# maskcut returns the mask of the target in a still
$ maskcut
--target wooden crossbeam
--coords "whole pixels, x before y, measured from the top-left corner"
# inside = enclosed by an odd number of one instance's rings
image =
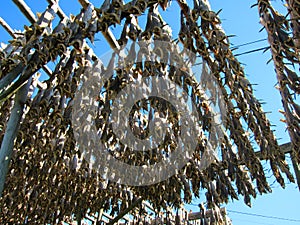
[[[34,14],[31,10],[29,6],[22,0],[13,0],[13,1],[25,16],[32,24],[36,22],[37,22],[37,20]],[[47,65],[43,65],[42,68],[46,73],[49,76],[53,75],[51,70]],[[51,5],[55,4],[54,0],[48,0],[53,4]],[[12,35],[10,35],[14,38],[16,38],[14,34]],[[64,12],[63,15],[65,15]],[[59,9],[62,11],[60,8]]]
[[[104,214],[104,210],[105,209],[101,208],[98,213],[96,220],[93,224],[93,225],[97,225],[98,222],[102,220],[103,212]]]
[[[81,4],[84,9],[86,9],[90,3],[88,0],[78,0],[80,4]]]
[[[293,153],[292,152],[292,146],[291,142],[290,142],[280,145],[279,146],[280,151],[286,155],[287,154]],[[268,160],[268,157],[265,155],[261,154],[260,150],[259,152],[258,150],[256,153],[255,151],[255,155],[261,160]],[[243,160],[239,160],[238,164],[241,165],[245,165],[245,162]],[[220,168],[225,169],[225,167],[226,166],[222,165],[222,161],[221,164]]]
[[[30,23],[34,23],[36,22],[36,18],[34,14],[31,10],[29,6],[22,0],[13,0],[13,1],[17,6],[20,10],[30,22]]]
[[[287,154],[291,153],[292,151],[292,146],[291,142],[287,142],[289,143],[286,143],[279,145],[279,149],[282,153]],[[255,151],[255,155],[261,160],[267,160],[268,158],[268,156],[267,155],[263,155],[260,151],[256,152]],[[243,164],[245,163],[241,161],[240,165],[241,164]]]
[[[120,49],[119,43],[118,43],[111,30],[110,29],[109,27],[106,32],[101,32],[102,34],[105,38],[109,44],[110,46],[113,50],[117,50]],[[82,7],[85,9],[87,8],[89,4],[92,4],[87,0],[78,0]]]
[[[112,225],[114,224],[121,219],[133,209],[144,200],[141,198],[140,198],[137,200],[130,206],[118,215],[112,220],[108,223],[108,225]]]
[[[298,161],[293,153],[293,150],[292,143],[290,142],[283,144],[278,147],[280,147],[280,151],[286,155],[286,154],[290,154],[292,163],[296,178],[297,184],[300,192],[300,166],[298,162]],[[267,158],[262,156],[261,152],[256,152],[256,155],[261,159],[259,160],[264,160]]]
[[[17,38],[17,37],[14,31],[6,21],[1,17],[0,18],[0,23],[3,27],[9,34],[13,39]],[[42,68],[47,75],[50,76],[52,75],[52,71],[51,70],[47,65],[43,65]],[[38,82],[38,87],[41,89],[43,89],[43,84],[42,86],[40,82]]]
[[[203,218],[202,215],[202,213],[200,212],[193,212],[188,214],[188,219],[189,221],[201,219]],[[205,213],[205,217],[207,217],[207,218],[211,217],[212,213],[212,210],[207,210]],[[222,215],[225,216],[227,215],[226,208],[224,208],[224,207],[220,209]]]
[[[61,19],[63,19],[67,17],[63,10],[58,6],[57,14],[60,18]],[[48,0],[46,1],[50,4],[49,5],[53,6],[51,5],[57,4],[58,5],[58,0]]]
[[[1,25],[10,35],[11,36],[14,38],[16,38],[15,32],[14,31],[2,17],[0,17],[0,23]]]
[[[20,126],[20,122],[22,118],[23,114],[24,107],[27,96],[32,79],[33,78],[30,78],[25,85],[20,88],[16,93],[14,100],[14,105],[12,109],[3,138],[1,145],[0,152],[0,198],[1,198],[4,188],[5,181],[7,174],[9,170],[9,165],[11,160],[13,148],[14,148],[14,141],[17,135]]]
[[[110,46],[113,50],[117,50],[121,48],[120,47],[110,28],[108,28],[106,32],[102,32],[102,34],[105,38],[109,44]]]

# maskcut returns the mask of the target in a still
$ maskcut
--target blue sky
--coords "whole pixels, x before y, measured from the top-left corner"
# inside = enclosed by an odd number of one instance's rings
[[[235,213],[232,211],[291,219],[300,220],[299,206],[300,194],[295,184],[287,184],[285,189],[280,188],[278,183],[271,184],[273,188],[273,193],[257,197],[252,203],[252,208],[247,207],[242,200],[230,203],[226,206],[228,213],[234,224],[244,225],[257,224],[273,225],[280,224],[293,225],[300,224],[300,222],[294,222]],[[290,141],[286,130],[285,124],[279,121],[282,116],[277,110],[282,108],[279,94],[275,87],[276,81],[273,63],[266,64],[271,57],[269,52],[264,53],[260,52],[255,53],[239,56],[238,59],[244,64],[245,72],[250,81],[258,85],[254,86],[256,97],[267,103],[263,105],[264,110],[273,112],[267,115],[272,124],[276,125],[276,129],[275,133],[280,143],[285,143]],[[211,6],[216,11],[223,9],[219,16],[224,21],[222,25],[228,36],[233,34],[237,36],[229,39],[233,45],[238,45],[266,38],[266,31],[259,32],[262,26],[259,24],[258,9],[249,7],[257,1],[246,0],[242,1],[232,0],[211,0]],[[0,16],[6,20],[13,28],[23,30],[23,25],[29,23],[18,10],[16,6],[9,0],[1,0]],[[164,13],[168,17],[167,21],[171,26],[175,34],[178,29],[179,16],[177,6],[174,1],[171,7]],[[60,5],[67,15],[72,12],[72,14],[78,14],[80,5],[77,0],[60,0]],[[32,8],[34,12],[42,12],[47,6],[46,0],[27,0],[26,3]],[[267,46],[267,42],[266,41],[238,48],[235,53],[241,53],[250,50]],[[98,34],[99,39],[95,44],[95,51],[103,54],[108,49],[104,39]],[[0,42],[7,42],[10,38],[8,34],[0,26]],[[276,9],[285,13],[283,4],[280,0],[272,1]],[[188,207],[194,210],[198,210],[198,207],[191,205]],[[101,5],[100,1],[93,0],[96,6]],[[205,199],[200,199],[193,202],[196,205]],[[269,180],[271,183],[275,180],[271,176]],[[118,31],[117,28],[113,33]]]

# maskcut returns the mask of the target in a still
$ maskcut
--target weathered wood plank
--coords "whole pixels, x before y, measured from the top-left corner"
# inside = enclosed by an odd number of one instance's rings
[[[30,23],[34,23],[36,22],[36,18],[35,15],[27,4],[22,0],[13,0],[13,1],[17,6],[20,10],[30,22]]]
[[[201,212],[191,212],[193,213],[189,213],[188,217],[189,221],[201,219],[202,217],[202,216]],[[222,215],[224,216],[227,215],[226,208],[221,208],[220,210]],[[207,210],[205,214],[205,215],[207,218],[211,216],[212,212],[212,210]]]
[[[11,36],[14,38],[16,38],[15,32],[14,31],[5,20],[1,17],[0,18],[0,23],[2,26],[10,35]]]
[[[0,198],[2,195],[2,193],[4,189],[5,179],[6,181],[6,176],[9,170],[9,165],[11,160],[14,143],[16,137],[20,126],[20,122],[23,115],[24,106],[27,96],[28,91],[32,80],[32,78],[31,78],[27,81],[26,85],[22,86],[16,93],[14,100],[14,105],[12,109],[5,133],[1,144],[0,153]]]
[[[113,50],[116,50],[120,49],[119,43],[117,41],[115,37],[109,28],[108,28],[106,32],[101,32],[102,34],[105,38],[110,46]],[[81,4],[84,9],[86,9],[87,8],[89,4],[92,4],[87,0],[78,0],[80,4]]]
[[[58,6],[57,15],[61,18],[59,19],[63,19],[67,17],[63,10]],[[47,0],[47,1],[50,5],[57,4],[58,4],[59,1],[57,0]]]
[[[112,225],[114,224],[121,219],[133,209],[144,200],[141,198],[140,198],[137,200],[130,206],[118,215],[112,220],[108,223],[108,225]]]

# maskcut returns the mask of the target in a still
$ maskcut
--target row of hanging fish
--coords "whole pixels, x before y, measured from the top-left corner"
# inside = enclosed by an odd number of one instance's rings
[[[300,38],[299,28],[300,30],[299,10],[300,4],[296,1],[287,1],[287,8],[289,12],[290,22],[286,16],[284,16],[274,9],[270,2],[258,1],[257,5],[260,17],[260,21],[268,35],[268,41],[271,47],[272,60],[275,66],[276,76],[278,82],[276,86],[281,96],[282,102],[283,110],[280,110],[284,117],[281,121],[285,123],[293,146],[293,157],[295,157],[296,161],[300,162],[300,154],[299,150],[300,136],[300,102],[296,99],[300,92],[300,78],[299,73],[300,51],[299,36]]]

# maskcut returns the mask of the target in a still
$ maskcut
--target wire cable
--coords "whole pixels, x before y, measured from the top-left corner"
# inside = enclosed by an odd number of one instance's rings
[[[238,45],[234,46],[236,45],[233,45],[234,48],[238,48],[244,46],[249,45],[260,42],[268,40],[266,39],[268,38],[264,38],[262,39],[258,39],[260,40],[253,41]]]
[[[255,224],[270,225],[274,225],[274,223],[268,223],[255,221],[251,220],[237,219],[233,219],[229,218],[232,220],[232,223],[239,222],[247,222],[248,225],[248,223]]]
[[[264,38],[262,39],[261,39],[249,42],[243,43],[244,44],[234,45],[232,43],[232,46],[234,49],[238,49],[240,47],[249,45],[254,44],[260,42],[266,41],[267,39],[268,38]],[[266,50],[270,47],[268,46],[269,47],[264,47],[248,51],[241,53],[236,54],[233,56],[239,56],[252,53],[255,52],[263,50]]]
[[[249,213],[243,212],[232,210],[227,210],[228,212],[240,214],[252,216],[267,218],[272,219],[283,220],[292,222],[296,222],[300,223],[300,220],[296,219],[282,218],[283,217],[268,216],[259,214]]]
[[[239,56],[252,53],[255,52],[264,50],[264,51],[270,48],[269,46],[265,47],[264,47],[252,50],[237,54],[233,55],[235,56]]]

